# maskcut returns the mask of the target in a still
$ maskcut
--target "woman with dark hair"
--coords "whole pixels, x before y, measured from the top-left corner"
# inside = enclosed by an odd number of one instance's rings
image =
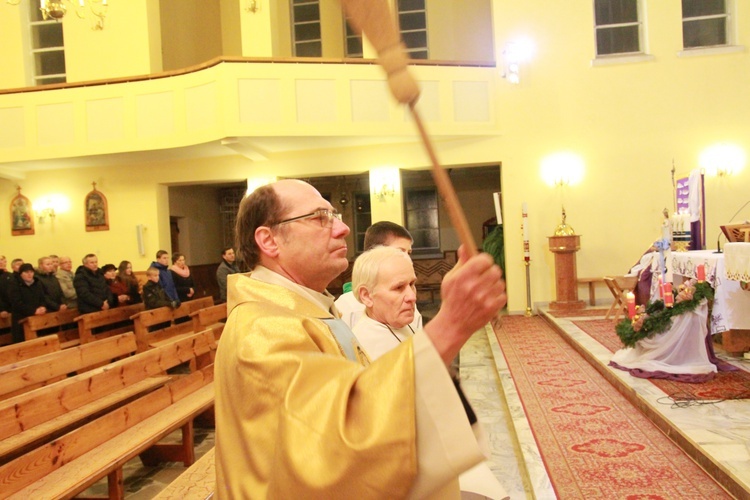
[[[133,275],[132,264],[128,261],[122,261],[117,268],[117,273],[114,279],[109,283],[111,291],[116,297],[120,298],[118,305],[123,305],[141,303],[142,299],[139,293],[139,284],[137,278]]]
[[[188,266],[186,264],[184,255],[176,251],[172,256],[172,265],[170,269],[180,302],[184,302],[195,298],[195,285]]]

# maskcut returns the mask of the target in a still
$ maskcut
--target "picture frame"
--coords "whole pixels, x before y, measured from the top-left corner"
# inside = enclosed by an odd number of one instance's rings
[[[31,235],[35,234],[34,224],[35,222],[32,205],[28,198],[21,194],[21,188],[17,186],[17,195],[10,201],[11,232],[12,236]]]
[[[92,183],[93,190],[86,195],[84,202],[85,228],[87,232],[98,231],[104,231],[109,230],[108,213],[108,205],[106,197],[102,192],[96,189],[96,182]]]

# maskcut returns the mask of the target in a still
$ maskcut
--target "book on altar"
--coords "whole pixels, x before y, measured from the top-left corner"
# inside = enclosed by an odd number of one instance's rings
[[[750,223],[745,222],[743,223],[722,225],[720,226],[728,241],[731,242],[750,242]]]

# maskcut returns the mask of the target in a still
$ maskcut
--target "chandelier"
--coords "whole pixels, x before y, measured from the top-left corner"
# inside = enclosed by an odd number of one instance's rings
[[[39,0],[40,11],[44,20],[52,19],[59,22],[65,15],[69,8],[75,9],[76,15],[82,19],[86,19],[89,12],[92,14],[93,24],[92,29],[101,31],[104,27],[104,22],[107,12],[108,4],[108,0]],[[18,5],[22,0],[6,0],[6,3],[13,5]]]

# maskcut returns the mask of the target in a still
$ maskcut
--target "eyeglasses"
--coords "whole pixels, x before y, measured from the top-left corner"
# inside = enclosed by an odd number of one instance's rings
[[[307,214],[287,219],[275,223],[272,225],[282,225],[293,222],[309,219],[318,219],[322,228],[328,228],[332,227],[335,219],[342,220],[342,214],[328,209],[319,209],[314,212]]]

